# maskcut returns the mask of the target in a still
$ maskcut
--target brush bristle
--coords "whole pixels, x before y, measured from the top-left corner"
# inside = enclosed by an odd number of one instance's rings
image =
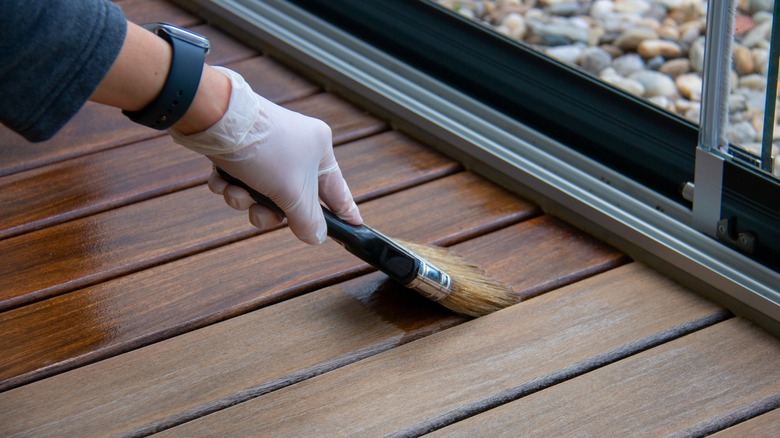
[[[477,317],[485,315],[517,303],[521,300],[509,287],[493,277],[480,268],[470,263],[456,254],[444,248],[399,241],[399,243],[448,274],[451,278],[451,294],[436,302],[457,313]]]

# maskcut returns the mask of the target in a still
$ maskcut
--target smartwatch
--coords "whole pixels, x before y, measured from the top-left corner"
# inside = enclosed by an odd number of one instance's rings
[[[185,29],[166,23],[150,23],[142,26],[167,41],[172,46],[172,60],[165,84],[157,98],[144,108],[137,111],[122,111],[125,115],[135,122],[159,130],[164,130],[172,126],[186,113],[194,98],[199,85],[206,56],[210,50],[210,43],[205,37]]]

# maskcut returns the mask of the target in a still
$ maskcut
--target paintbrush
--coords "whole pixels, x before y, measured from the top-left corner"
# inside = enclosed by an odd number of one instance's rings
[[[364,224],[359,226],[352,225],[342,220],[328,209],[321,206],[327,226],[327,234],[354,255],[378,269],[394,280],[427,298],[457,313],[476,317],[484,315],[516,303],[519,299],[510,288],[488,274],[483,270],[444,248],[397,241]],[[285,217],[284,212],[271,200],[221,169],[217,168],[218,173],[227,182],[247,190],[255,201],[272,210],[281,217]]]

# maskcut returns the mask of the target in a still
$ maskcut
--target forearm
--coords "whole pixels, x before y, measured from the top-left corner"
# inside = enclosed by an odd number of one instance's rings
[[[121,50],[116,60],[89,100],[130,111],[136,111],[142,109],[156,98],[164,86],[171,63],[172,53],[171,47],[165,40],[135,24],[128,22],[128,30]],[[202,131],[210,127],[220,119],[227,109],[230,95],[230,81],[222,74],[205,64],[201,80],[192,104],[182,118],[173,127],[186,135]]]

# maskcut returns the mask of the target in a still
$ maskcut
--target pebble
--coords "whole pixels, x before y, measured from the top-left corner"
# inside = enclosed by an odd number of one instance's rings
[[[772,23],[771,20],[760,23],[748,32],[745,35],[742,39],[741,44],[749,48],[765,46],[769,40],[771,33]]]
[[[610,66],[612,59],[609,53],[598,47],[589,47],[582,52],[580,63],[581,67],[585,70],[596,75],[597,75],[607,67]]]
[[[702,78],[696,74],[689,73],[678,76],[675,81],[675,84],[681,95],[685,98],[692,101],[701,101],[702,83]]]
[[[738,82],[738,87],[741,88],[753,90],[757,90],[763,92],[766,88],[766,79],[763,75],[755,74],[745,76],[741,77]]]
[[[741,76],[749,75],[755,71],[754,56],[750,49],[744,46],[738,45],[733,48],[733,65],[736,72]]]
[[[667,61],[659,67],[658,71],[668,75],[673,78],[677,78],[679,76],[683,74],[689,73],[691,71],[690,62],[688,59],[682,58],[678,58]]]
[[[645,89],[644,97],[662,96],[671,97],[677,95],[678,91],[675,82],[667,75],[656,71],[645,70],[635,72],[629,75],[628,78],[640,82]]]
[[[740,144],[753,141],[757,135],[757,132],[753,125],[748,121],[741,121],[743,122],[729,123],[726,131],[730,142]]]
[[[728,107],[730,113],[744,113],[748,108],[746,96],[737,94],[731,94],[728,99]]]
[[[627,51],[635,51],[642,42],[646,40],[653,40],[658,38],[657,32],[649,28],[638,27],[634,28],[630,28],[624,31],[617,39],[614,44],[622,50]]]
[[[588,30],[560,23],[547,23],[536,20],[531,20],[526,17],[528,28],[528,38],[529,42],[546,46],[564,45],[576,42],[587,43],[589,38]]]
[[[659,56],[666,58],[676,58],[682,55],[682,50],[680,45],[675,42],[658,39],[647,39],[640,43],[637,48],[637,52],[642,56],[646,58],[653,58]]]
[[[442,5],[493,28],[513,39],[524,42],[555,59],[578,68],[625,92],[640,97],[696,123],[699,119],[704,61],[707,0],[435,0]],[[737,0],[738,8],[735,18],[735,40],[730,77],[729,116],[728,135],[732,142],[743,144],[761,144],[761,138],[774,0]],[[780,125],[775,130],[780,144]]]
[[[581,46],[577,45],[560,45],[558,46],[551,47],[546,50],[546,54],[551,57],[568,64],[576,64],[585,49]]]
[[[622,76],[615,71],[611,66],[601,71],[600,78],[606,82],[633,95],[640,96],[644,96],[645,92],[644,86],[640,82]]]
[[[645,62],[643,58],[637,54],[633,53],[629,53],[621,56],[613,60],[612,65],[618,74],[625,77],[634,72],[644,70],[645,68]]]
[[[506,27],[507,30],[506,35],[510,37],[518,40],[524,38],[526,34],[527,30],[527,25],[524,16],[518,13],[514,12],[504,17],[501,23],[501,25]]]
[[[646,63],[646,68],[649,70],[659,70],[661,66],[665,63],[666,59],[662,56],[659,55],[654,57],[647,60]]]
[[[689,57],[690,65],[692,70],[701,73],[704,68],[705,39],[702,35],[693,42],[689,50]]]
[[[756,48],[751,50],[756,72],[766,76],[768,70],[769,50],[761,48]]]

